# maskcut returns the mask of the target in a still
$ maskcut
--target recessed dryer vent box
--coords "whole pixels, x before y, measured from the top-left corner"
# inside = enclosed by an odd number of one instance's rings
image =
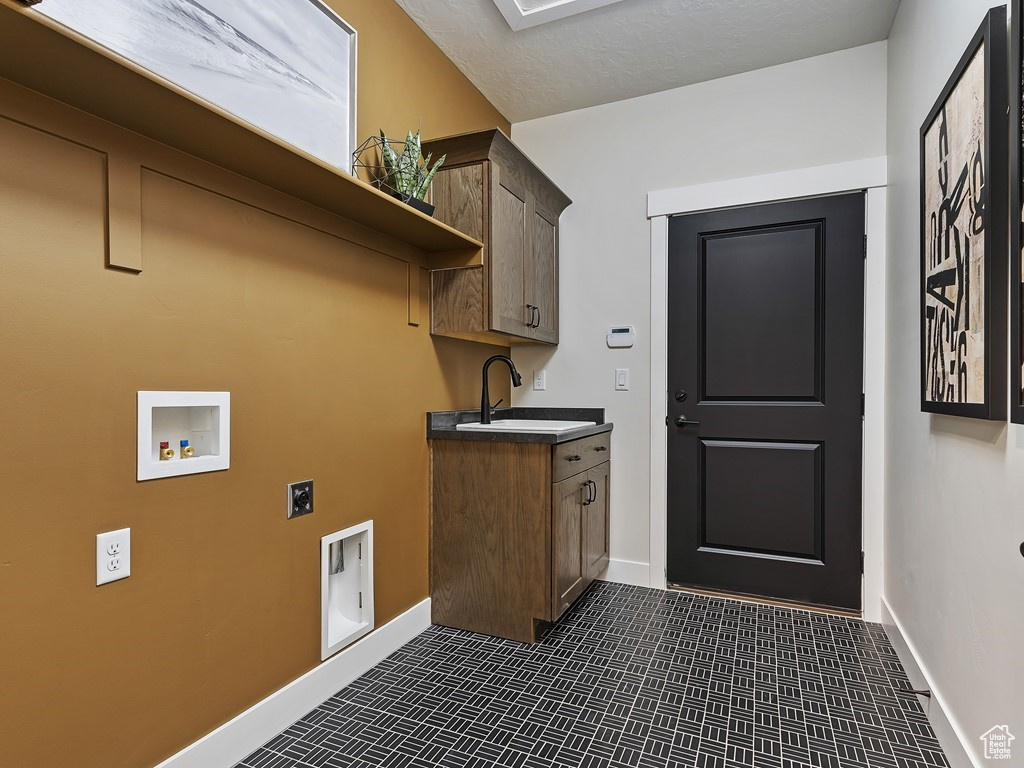
[[[326,658],[374,629],[373,550],[373,524],[371,520],[322,537],[321,542],[321,562],[322,660]]]
[[[137,475],[139,481],[189,474],[225,470],[230,467],[230,392],[219,392],[138,391]],[[181,447],[182,440],[187,440],[192,450],[192,456],[183,457]],[[171,456],[162,460],[161,443],[167,443]]]

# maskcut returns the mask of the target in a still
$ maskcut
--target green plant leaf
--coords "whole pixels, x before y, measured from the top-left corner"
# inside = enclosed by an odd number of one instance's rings
[[[437,171],[446,159],[446,155],[442,155],[437,161],[421,183],[415,195],[418,199],[423,199],[429,189],[433,179]],[[429,154],[428,158],[424,165],[425,168],[429,162]]]
[[[380,131],[381,141],[381,156],[384,169],[384,176],[383,183],[393,189],[397,189],[399,170],[399,161],[398,156],[383,130]]]
[[[422,158],[422,148],[421,131],[418,127],[416,132],[408,131],[400,153],[395,149],[396,141],[389,140],[383,130],[380,131],[381,143],[381,158],[385,177],[383,183],[399,194],[408,195],[422,200],[426,194],[435,175],[445,158],[441,158],[431,167],[432,152],[426,158]]]

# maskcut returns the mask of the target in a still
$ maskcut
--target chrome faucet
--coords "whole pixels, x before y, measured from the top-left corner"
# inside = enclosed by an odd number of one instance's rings
[[[509,357],[502,355],[494,355],[486,360],[483,365],[482,372],[481,414],[480,423],[485,424],[491,424],[491,409],[489,399],[488,370],[491,364],[496,361],[502,361],[509,367],[513,386],[518,387],[522,385],[522,377],[516,369],[514,363]]]

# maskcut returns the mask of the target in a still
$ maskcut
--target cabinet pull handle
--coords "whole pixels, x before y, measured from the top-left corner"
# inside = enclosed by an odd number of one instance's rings
[[[574,462],[579,461],[581,460],[581,456],[577,455],[571,455],[566,457],[566,460],[570,462]]]
[[[587,497],[582,501],[583,506],[588,506],[596,500],[597,493],[596,492],[596,485],[591,480],[587,480],[581,488],[587,488]]]
[[[608,447],[603,445],[598,445],[593,449],[597,452],[603,452],[608,450]]]
[[[535,306],[534,308],[536,313],[536,319],[533,326],[534,328],[538,328],[541,324],[541,313],[540,308]]]
[[[530,312],[530,316],[528,321],[524,324],[527,328],[531,328],[535,327],[533,324],[533,319],[535,315],[536,307],[530,304],[527,304],[526,307]]]

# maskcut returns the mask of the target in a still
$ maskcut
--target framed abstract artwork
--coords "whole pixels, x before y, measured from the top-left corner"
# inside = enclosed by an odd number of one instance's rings
[[[1021,19],[1022,5],[1021,0],[1014,0],[1011,5],[1010,41],[1010,124],[1011,128],[1009,165],[1010,173],[1009,191],[1010,195],[1009,213],[1010,217],[1010,341],[1010,418],[1013,423],[1024,424],[1024,295],[1024,203],[1024,174],[1021,167],[1024,162],[1024,81],[1024,24]]]
[[[351,172],[355,135],[356,31],[321,0],[157,0],[142,2],[135,0],[39,0],[31,5],[34,12],[44,15],[208,103],[314,157],[346,172]]]
[[[990,9],[920,129],[921,267],[921,411],[993,420],[1006,417],[1006,334],[1007,172],[1008,168],[1006,6]]]

